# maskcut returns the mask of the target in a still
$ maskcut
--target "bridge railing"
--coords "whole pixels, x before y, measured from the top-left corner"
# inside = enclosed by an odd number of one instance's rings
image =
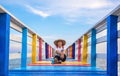
[[[15,17],[1,6],[0,7],[0,44],[1,42],[0,49],[1,47],[0,52],[0,76],[7,76],[8,74],[9,61],[14,67],[15,66],[14,63],[15,65],[15,60],[12,61],[14,62],[10,62],[13,60],[8,61],[10,60],[9,59],[19,59],[17,60],[16,61],[18,65],[19,62],[19,67],[22,68],[26,68],[28,63],[34,63],[38,61],[39,61],[52,57],[52,50],[53,50],[52,46],[51,46],[40,37],[37,33],[32,30],[27,26]],[[32,59],[27,59],[29,57]],[[10,55],[9,53],[10,51]]]
[[[118,68],[120,68],[120,61],[119,63],[120,59],[120,5],[116,8],[100,21],[92,28],[85,33],[77,40],[71,45],[67,48],[68,52],[68,56],[72,56],[70,57],[72,58],[86,64],[86,63],[90,63],[92,67],[101,67],[106,70],[108,75],[111,76],[118,76]],[[70,55],[69,52],[72,52]],[[72,48],[72,49],[69,48],[73,47]]]

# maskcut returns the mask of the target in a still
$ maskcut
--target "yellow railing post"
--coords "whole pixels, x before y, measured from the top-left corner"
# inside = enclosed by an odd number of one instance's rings
[[[35,63],[36,61],[36,53],[37,47],[36,49],[37,41],[37,35],[35,34],[33,34],[32,39],[32,63]]]
[[[82,63],[87,63],[87,61],[88,53],[87,55],[88,49],[88,36],[85,34],[83,37],[83,44],[82,57]]]
[[[70,53],[70,58],[72,58],[72,46],[70,46],[70,51],[69,49]]]

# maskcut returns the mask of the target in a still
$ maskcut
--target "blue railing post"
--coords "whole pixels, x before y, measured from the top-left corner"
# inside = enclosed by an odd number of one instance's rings
[[[21,60],[21,68],[26,68],[27,60],[27,35],[28,29],[27,28],[23,28],[22,31],[22,47]]]
[[[108,16],[107,21],[107,74],[110,76],[118,76],[117,65],[117,63],[118,59],[117,61],[118,57],[117,52],[118,48],[117,39],[117,21],[118,17],[113,15],[109,15],[111,16]]]
[[[46,60],[48,57],[48,45],[49,44],[45,43],[45,54],[46,52],[45,56],[46,54]]]
[[[8,76],[8,72],[9,62],[9,47],[10,35],[9,37],[10,33],[10,16],[9,15],[5,13],[1,13],[0,16],[0,76]]]
[[[96,29],[92,29],[91,34],[91,65],[92,67],[96,67]]]
[[[72,56],[74,60],[75,58],[75,43],[73,43],[72,48]]]

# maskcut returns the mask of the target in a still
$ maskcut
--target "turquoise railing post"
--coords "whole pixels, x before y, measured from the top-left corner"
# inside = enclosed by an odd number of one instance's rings
[[[113,15],[111,15],[107,17],[107,74],[110,76],[118,76],[118,70],[117,65],[118,57],[117,52],[118,48],[117,39],[117,33],[118,35],[117,30],[117,23],[118,17]]]
[[[23,28],[22,31],[22,46],[21,59],[21,68],[26,68],[27,62],[27,35],[28,29],[27,28]]]
[[[8,69],[9,65],[9,48],[10,34],[10,16],[8,14],[4,13],[0,13],[0,76],[8,76],[8,71],[9,67]]]
[[[96,67],[96,29],[92,29],[91,34],[91,65],[92,67]]]
[[[72,48],[72,56],[74,60],[75,58],[75,43],[73,43]]]

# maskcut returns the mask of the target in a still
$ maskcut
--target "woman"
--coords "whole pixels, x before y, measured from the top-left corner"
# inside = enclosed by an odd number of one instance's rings
[[[57,39],[59,40],[55,40],[54,43],[56,47],[55,52],[56,53],[54,59],[54,63],[57,64],[65,61],[66,60],[65,49],[64,51],[64,46],[66,43],[66,41],[61,39]]]

